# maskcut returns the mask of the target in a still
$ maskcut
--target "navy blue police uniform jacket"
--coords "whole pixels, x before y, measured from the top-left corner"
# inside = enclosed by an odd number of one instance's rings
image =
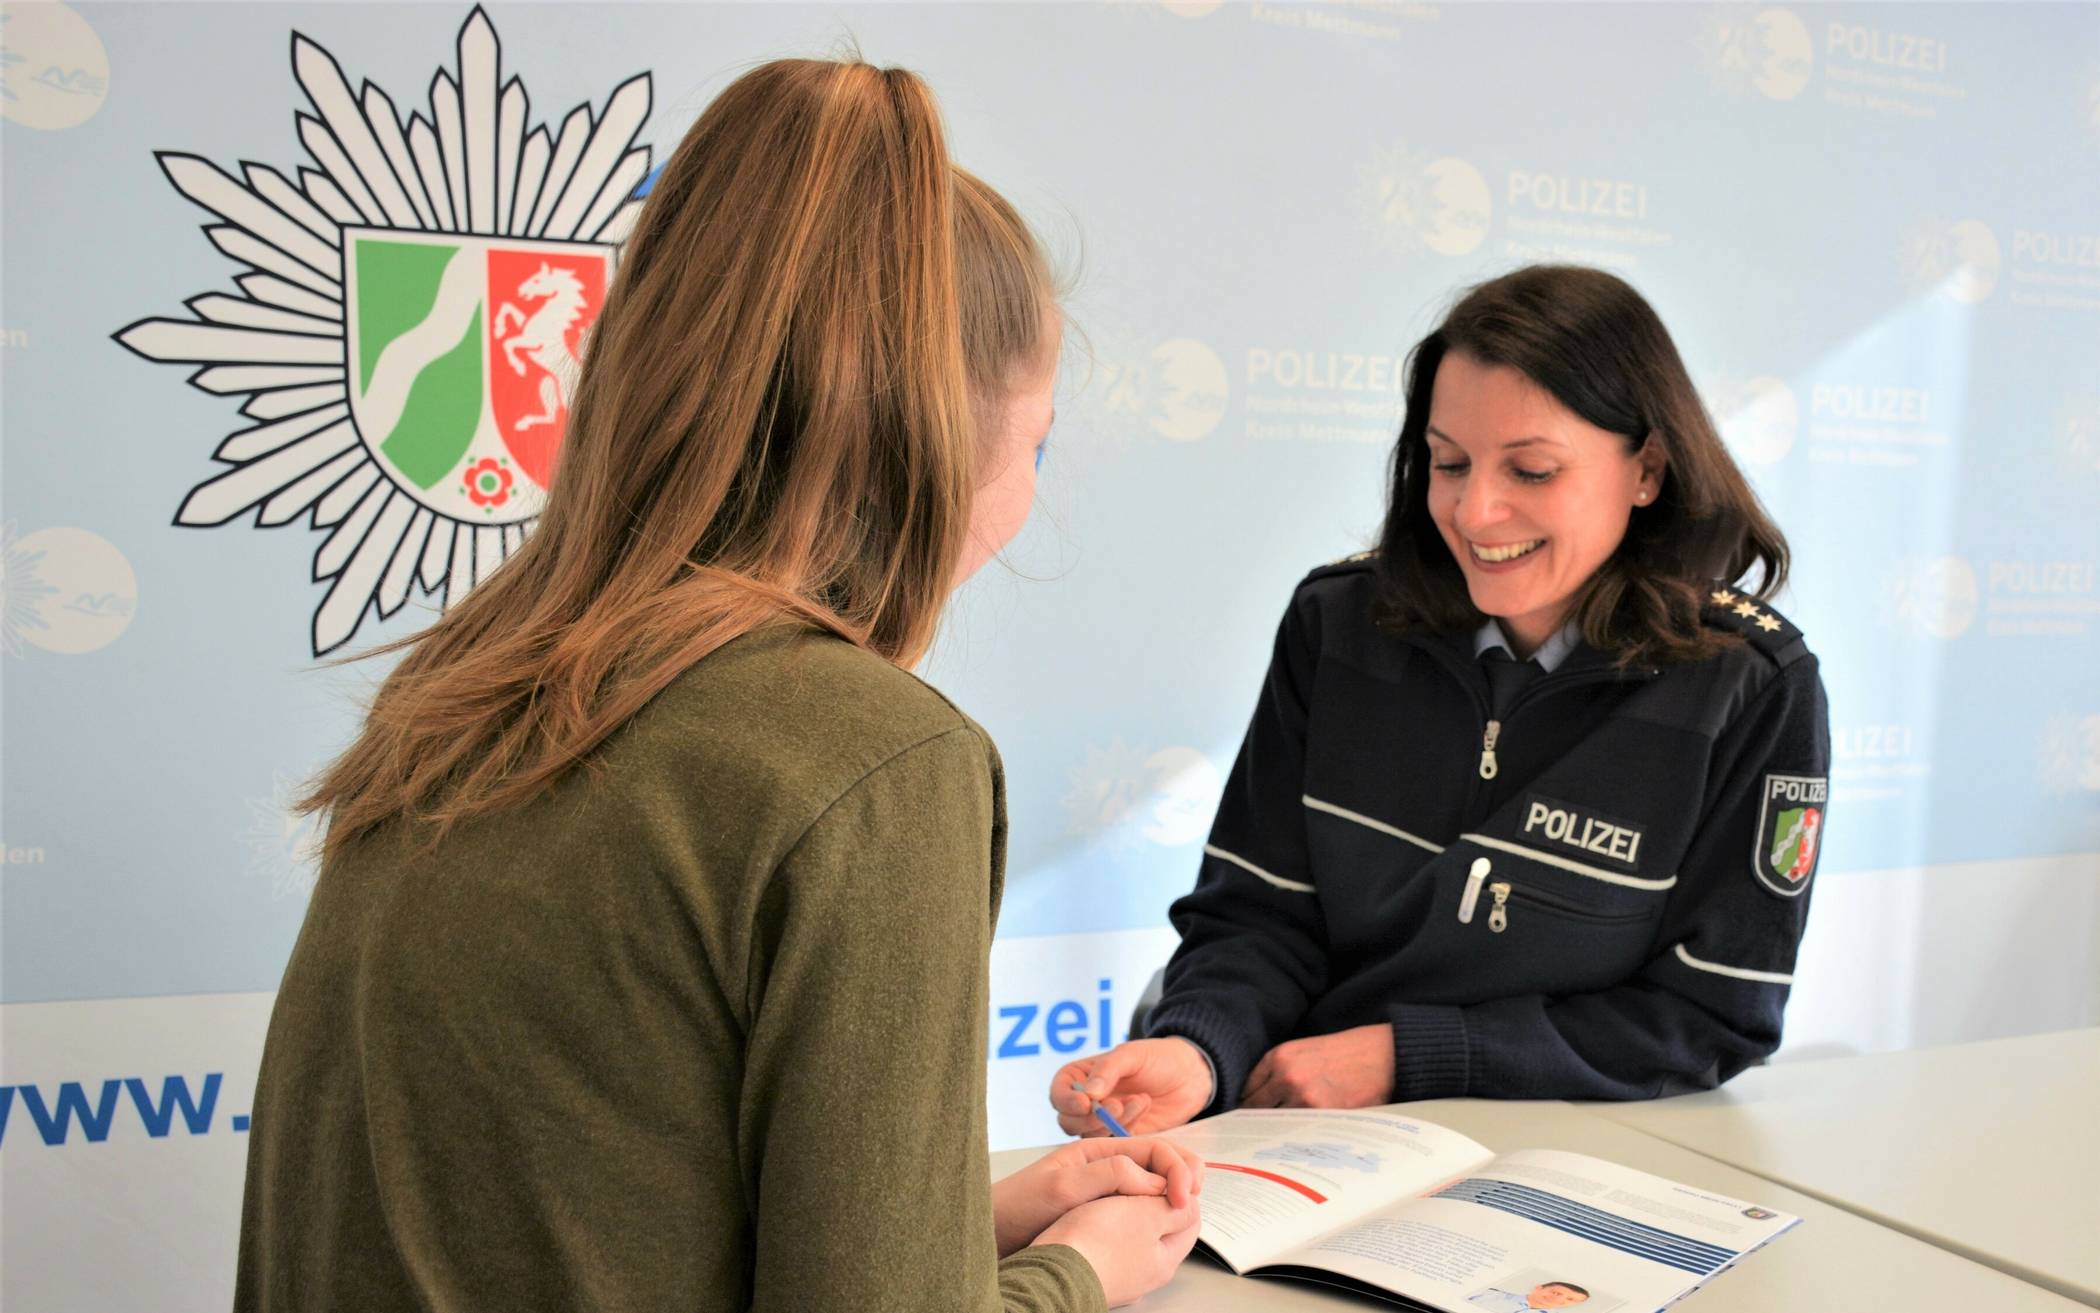
[[[1313,571],[1298,587],[1283,620],[1256,711],[1228,781],[1194,889],[1170,908],[1181,939],[1145,1033],[1189,1038],[1209,1055],[1218,1079],[1209,1113],[1236,1107],[1247,1077],[1266,1051],[1287,1040],[1389,1022],[1395,1050],[1394,1100],[1449,1097],[1632,1099],[1716,1085],[1777,1048],[1827,809],[1828,712],[1816,661],[1793,626],[1757,600],[1723,585],[1713,589],[1705,621],[1742,639],[1701,662],[1627,669],[1585,644],[1528,685],[1496,720],[1470,634],[1394,633],[1374,623],[1374,562],[1360,557]]]

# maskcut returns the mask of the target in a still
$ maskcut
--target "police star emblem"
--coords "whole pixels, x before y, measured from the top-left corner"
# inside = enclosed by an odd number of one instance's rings
[[[173,517],[177,526],[220,526],[253,510],[257,527],[278,527],[302,517],[327,534],[314,555],[313,579],[329,584],[312,617],[311,646],[318,657],[348,642],[368,616],[392,617],[418,586],[442,608],[455,603],[521,545],[540,512],[566,425],[585,335],[601,309],[620,242],[638,217],[652,151],[634,141],[651,109],[651,75],[641,72],[613,89],[599,110],[579,104],[554,129],[533,119],[520,78],[504,79],[497,31],[477,6],[458,30],[456,69],[437,69],[427,107],[401,119],[391,98],[369,81],[356,93],[332,53],[294,32],[291,66],[315,113],[294,112],[299,137],[313,163],[291,177],[265,164],[243,162],[239,178],[198,156],[167,150],[156,157],[176,190],[217,218],[202,229],[216,248],[247,268],[232,279],[240,294],[208,293],[185,302],[194,319],[141,319],[113,336],[148,360],[202,366],[188,382],[212,395],[247,394],[240,413],[254,424],[227,435],[213,455],[223,468],[193,487]]]
[[[1797,897],[1807,889],[1817,864],[1828,789],[1826,778],[1773,774],[1764,777],[1753,869],[1762,885],[1784,897]]]

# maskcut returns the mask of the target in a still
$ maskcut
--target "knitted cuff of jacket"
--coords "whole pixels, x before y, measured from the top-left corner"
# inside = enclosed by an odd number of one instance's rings
[[[1468,1091],[1470,1068],[1469,1041],[1462,1008],[1446,1005],[1396,1004],[1390,1010],[1395,1052],[1394,1102],[1464,1096]]]
[[[1156,1009],[1146,1023],[1149,1037],[1177,1036],[1193,1042],[1212,1064],[1213,1098],[1198,1116],[1231,1110],[1237,1106],[1245,1081],[1259,1055],[1251,1052],[1251,1046],[1227,1016],[1199,1003],[1182,1003],[1167,1009]]]

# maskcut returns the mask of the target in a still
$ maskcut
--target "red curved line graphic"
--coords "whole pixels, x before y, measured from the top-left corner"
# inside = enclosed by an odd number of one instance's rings
[[[1207,1162],[1206,1166],[1212,1169],[1242,1173],[1277,1183],[1297,1192],[1316,1203],[1326,1203],[1327,1198],[1304,1184],[1263,1169],[1229,1163]]]

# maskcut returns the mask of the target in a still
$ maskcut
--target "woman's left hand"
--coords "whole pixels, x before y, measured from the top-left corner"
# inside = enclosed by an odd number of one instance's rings
[[[1165,1140],[1135,1137],[1084,1139],[1062,1146],[992,1185],[992,1200],[999,1255],[1003,1258],[1023,1248],[1066,1213],[1093,1200],[1116,1195],[1164,1196],[1172,1208],[1184,1208],[1201,1189],[1204,1165],[1197,1153]]]
[[[1289,1041],[1270,1050],[1251,1071],[1240,1104],[1244,1107],[1358,1108],[1388,1103],[1395,1081],[1394,1035],[1390,1024],[1377,1023],[1327,1035]]]

